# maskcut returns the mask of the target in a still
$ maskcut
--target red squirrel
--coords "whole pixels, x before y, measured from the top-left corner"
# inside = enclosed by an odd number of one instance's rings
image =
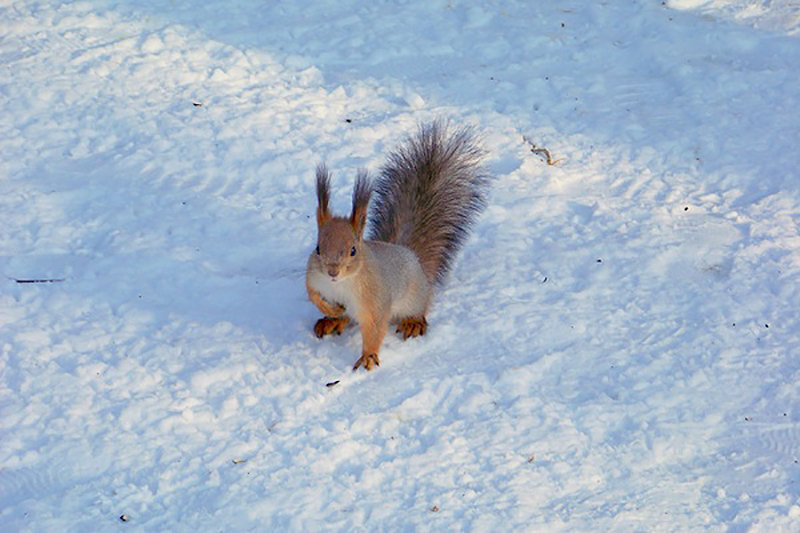
[[[362,353],[352,369],[356,370],[363,365],[367,371],[380,364],[379,350],[390,323],[397,323],[397,331],[405,339],[425,334],[428,326],[426,318],[435,287],[443,282],[457,253],[486,204],[489,177],[481,163],[485,153],[478,144],[471,128],[462,127],[450,133],[447,123],[437,121],[420,127],[418,132],[389,155],[374,185],[364,170],[358,172],[354,187],[352,209],[349,217],[334,216],[329,209],[330,191],[330,173],[323,163],[316,168],[316,188],[318,204],[316,214],[318,233],[317,245],[307,261],[306,282],[309,299],[324,315],[313,327],[318,338],[334,333],[340,334],[352,320],[358,322],[362,337]],[[370,237],[364,239],[369,204],[372,198]]]

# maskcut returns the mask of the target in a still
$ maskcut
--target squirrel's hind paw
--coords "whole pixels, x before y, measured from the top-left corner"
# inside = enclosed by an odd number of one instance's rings
[[[345,317],[336,318],[332,317],[323,317],[317,321],[314,327],[314,332],[317,337],[321,338],[327,335],[334,333],[338,335],[342,333],[349,322],[349,319]]]
[[[425,316],[419,317],[408,318],[401,321],[398,326],[396,332],[402,334],[404,340],[413,337],[421,336],[425,334],[427,329],[427,322]]]
[[[366,370],[369,371],[375,366],[380,366],[379,358],[377,354],[364,354],[357,360],[353,367],[353,370],[356,371],[359,367],[363,365]]]

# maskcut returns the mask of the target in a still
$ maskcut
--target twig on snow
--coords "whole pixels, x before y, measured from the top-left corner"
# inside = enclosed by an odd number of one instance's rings
[[[544,148],[538,148],[530,139],[523,135],[523,140],[530,145],[532,153],[537,154],[544,154],[546,157],[546,161],[549,166],[555,165],[563,160],[560,159],[554,160],[551,155],[548,149]]]

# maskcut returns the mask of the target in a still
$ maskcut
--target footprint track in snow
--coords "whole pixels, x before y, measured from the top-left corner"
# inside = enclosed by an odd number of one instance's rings
[[[800,461],[800,424],[794,423],[788,423],[784,424],[771,424],[755,425],[754,431],[756,440],[761,448],[765,451],[773,452],[783,459],[788,459],[794,462]]]

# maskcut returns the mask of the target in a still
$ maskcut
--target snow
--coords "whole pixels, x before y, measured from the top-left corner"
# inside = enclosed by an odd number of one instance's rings
[[[793,0],[668,0],[665,5],[678,9],[699,9],[711,16],[719,16],[766,29],[784,31],[789,34],[796,36],[800,30],[800,6]]]
[[[220,2],[96,0],[61,4],[19,0],[0,7],[0,510],[1,531],[212,531],[416,530],[525,531],[800,531],[800,169],[799,7],[792,1],[472,2]],[[426,337],[407,341],[388,336],[376,372],[350,372],[361,345],[356,331],[319,342],[310,331],[318,314],[304,294],[304,266],[315,241],[313,171],[322,159],[334,170],[334,209],[345,211],[356,168],[377,169],[388,151],[420,122],[439,116],[480,130],[494,179],[489,206],[435,301]],[[530,144],[546,148],[559,163],[549,166]]]

